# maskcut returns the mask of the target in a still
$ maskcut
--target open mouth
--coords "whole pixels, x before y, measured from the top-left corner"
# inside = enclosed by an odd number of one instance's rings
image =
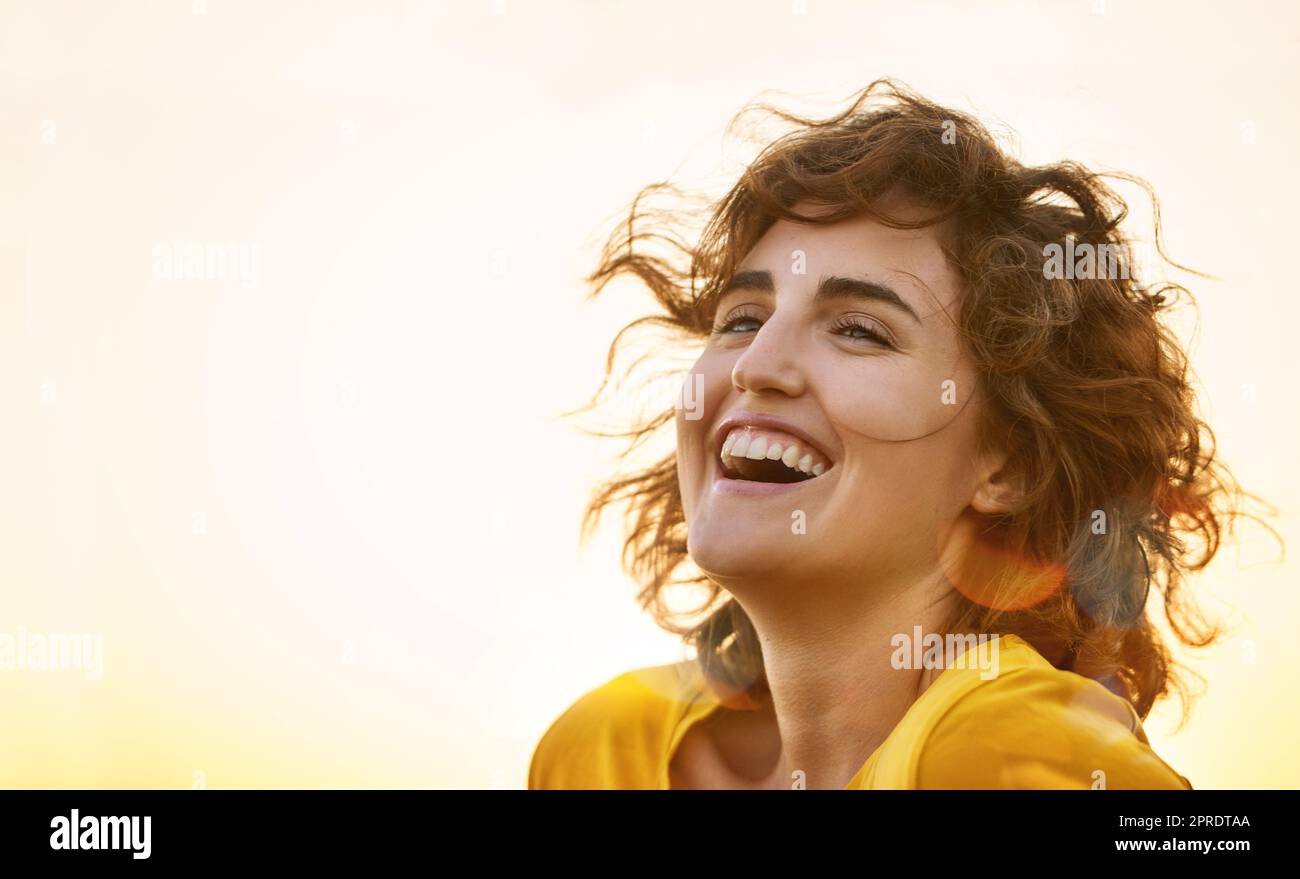
[[[720,462],[723,475],[729,479],[774,484],[786,484],[810,481],[820,476],[834,465],[818,450],[798,438],[777,430],[740,426],[729,431],[720,450]]]

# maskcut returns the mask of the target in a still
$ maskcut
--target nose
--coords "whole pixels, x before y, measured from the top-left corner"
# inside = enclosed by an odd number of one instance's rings
[[[784,327],[779,319],[773,316],[758,329],[752,341],[743,351],[734,365],[731,375],[733,386],[739,391],[757,394],[777,392],[793,398],[803,394],[806,389],[806,379],[796,356],[797,347],[791,328]]]

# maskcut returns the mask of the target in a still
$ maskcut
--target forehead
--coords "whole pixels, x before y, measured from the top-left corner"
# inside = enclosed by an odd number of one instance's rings
[[[779,294],[785,286],[793,292],[810,292],[820,277],[831,275],[859,278],[887,284],[905,298],[919,314],[925,315],[940,307],[950,309],[955,303],[959,287],[958,276],[945,255],[939,226],[930,226],[919,229],[894,229],[864,215],[830,224],[805,224],[779,219],[743,259],[737,270],[765,269],[773,273]],[[895,217],[907,220],[922,218],[921,211],[896,203],[887,207]],[[806,203],[796,206],[800,213],[811,214],[817,210]],[[804,278],[809,284],[791,283]]]

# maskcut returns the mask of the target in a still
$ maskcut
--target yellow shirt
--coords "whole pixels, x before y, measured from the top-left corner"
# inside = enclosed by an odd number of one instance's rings
[[[844,789],[1092,789],[1191,789],[1191,783],[1155,755],[1132,706],[1094,680],[1055,668],[1019,636],[1001,635],[997,676],[954,660],[940,673],[848,783]],[[550,725],[534,749],[529,768],[528,789],[669,789],[668,763],[687,730],[721,706],[692,660],[628,671],[583,694]]]

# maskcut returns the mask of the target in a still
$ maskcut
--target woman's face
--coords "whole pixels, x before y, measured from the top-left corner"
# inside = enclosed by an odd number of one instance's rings
[[[986,464],[975,460],[975,377],[948,316],[958,313],[958,279],[942,254],[936,229],[895,230],[864,217],[825,226],[778,221],[746,256],[718,303],[712,337],[687,378],[696,405],[677,409],[677,463],[692,560],[719,583],[765,579],[850,584],[868,578],[882,589],[905,588],[934,569],[949,527],[971,503]],[[884,205],[897,214],[910,215],[902,204]]]

